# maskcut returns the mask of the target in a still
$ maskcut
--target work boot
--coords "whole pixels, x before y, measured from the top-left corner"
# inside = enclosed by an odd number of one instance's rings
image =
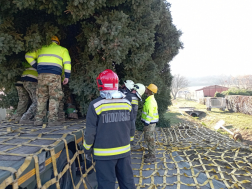
[[[35,121],[33,124],[36,126],[42,126],[43,125],[43,121]]]
[[[13,114],[10,119],[13,120],[15,120],[17,116],[17,114]]]
[[[66,112],[62,111],[58,113],[58,121],[61,122],[65,121],[65,113]]]
[[[34,124],[34,121],[30,120],[21,120],[20,119],[19,124]]]
[[[60,118],[59,117],[58,122],[64,122],[65,120],[65,118]]]
[[[143,163],[152,163],[156,161],[156,159],[155,155],[151,155],[143,161],[145,162]]]
[[[48,126],[60,126],[64,123],[58,121],[48,121]]]
[[[17,116],[14,121],[17,122],[19,122],[21,120],[21,116]]]

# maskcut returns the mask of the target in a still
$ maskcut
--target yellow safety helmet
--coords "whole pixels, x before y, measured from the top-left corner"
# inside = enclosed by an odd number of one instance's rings
[[[157,93],[158,89],[156,85],[152,84],[151,84],[146,88],[148,89],[154,93]]]
[[[59,44],[57,45],[60,45],[60,42],[57,36],[55,36],[51,37],[52,42],[53,41],[55,41]]]

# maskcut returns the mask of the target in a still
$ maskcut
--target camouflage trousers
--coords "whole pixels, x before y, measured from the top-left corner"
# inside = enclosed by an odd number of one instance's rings
[[[25,89],[28,93],[30,98],[32,101],[32,103],[29,108],[23,115],[21,118],[21,120],[28,120],[32,118],[32,117],[36,115],[37,105],[37,99],[36,92],[37,86],[37,82],[24,81],[23,84],[23,85]]]
[[[16,116],[19,117],[21,117],[26,111],[28,107],[29,101],[29,95],[28,93],[23,86],[16,86],[16,87],[18,94],[19,100],[16,112]]]
[[[155,132],[156,123],[152,124],[148,125],[150,126],[144,126],[144,138],[147,145],[149,154],[151,155],[155,155],[155,135],[154,130]]]
[[[70,97],[71,93],[68,85],[62,85],[63,95],[62,99],[59,103],[59,112],[58,116],[59,114],[59,119],[65,118],[64,106],[66,102],[67,104],[67,99]]]
[[[38,74],[37,100],[37,108],[36,121],[43,121],[43,119],[46,115],[46,109],[48,98],[49,100],[49,113],[48,120],[49,122],[53,122],[58,120],[58,115],[59,103],[62,99],[63,98],[63,94],[61,84],[61,76],[59,75],[46,73]]]

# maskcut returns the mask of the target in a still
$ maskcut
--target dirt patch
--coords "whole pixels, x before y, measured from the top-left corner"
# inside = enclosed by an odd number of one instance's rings
[[[240,130],[241,136],[242,134],[243,139],[242,143],[245,145],[252,145],[252,132],[250,131],[242,130],[241,132]]]

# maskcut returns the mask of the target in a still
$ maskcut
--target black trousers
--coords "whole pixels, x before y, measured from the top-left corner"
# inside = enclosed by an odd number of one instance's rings
[[[115,189],[115,185],[116,179],[117,178],[120,188],[121,189],[136,189],[133,176],[133,172],[131,166],[131,157],[129,156],[124,158],[111,160],[96,160],[96,165],[95,165],[97,181],[98,181],[98,189]]]

